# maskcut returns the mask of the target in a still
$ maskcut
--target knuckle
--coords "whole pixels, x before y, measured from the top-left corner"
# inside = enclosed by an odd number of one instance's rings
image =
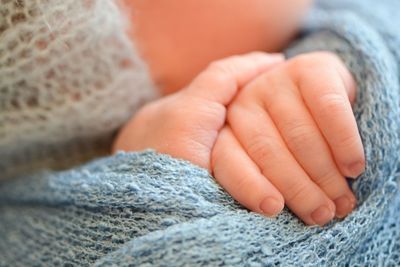
[[[232,73],[232,69],[234,69],[235,63],[239,61],[241,57],[237,56],[232,56],[227,58],[214,61],[209,64],[209,70],[213,71],[211,72],[221,73],[225,74]]]
[[[303,200],[308,198],[313,193],[310,186],[305,182],[304,181],[300,181],[298,182],[293,184],[285,189],[285,193],[284,194],[286,202],[291,203],[295,202],[296,203],[301,203]]]
[[[330,66],[335,66],[342,65],[341,60],[335,53],[322,51],[321,52],[317,52],[302,54],[295,57],[291,60],[291,66],[295,71],[299,71],[302,73],[308,73],[311,69],[315,72],[315,71],[323,68],[325,69]]]
[[[335,188],[338,183],[338,182],[337,178],[339,177],[336,170],[329,169],[324,172],[320,174],[314,179],[313,180],[322,188],[332,189]]]
[[[341,148],[346,148],[350,149],[355,148],[358,144],[358,136],[356,136],[348,134],[349,135],[344,135],[339,138],[338,141],[338,146],[343,147]]]
[[[289,147],[296,152],[303,151],[311,144],[316,141],[314,130],[310,125],[298,123],[296,122],[291,122],[293,123],[289,123],[286,127],[287,137],[287,142]]]
[[[256,158],[256,161],[259,162],[265,163],[269,161],[269,159],[276,157],[282,150],[281,146],[278,141],[277,142],[274,138],[259,134],[259,135],[256,136],[252,138],[251,142],[248,147],[248,150],[249,154]]]
[[[299,56],[299,60],[303,63],[306,64],[324,64],[322,65],[329,64],[336,64],[340,62],[340,58],[334,53],[327,51],[318,51],[320,52],[316,52],[304,54]]]
[[[317,52],[313,53],[315,57],[317,57],[319,61],[326,64],[326,63],[331,64],[337,64],[342,61],[341,60],[339,57],[339,56],[332,52],[328,51],[319,51],[321,52]]]
[[[315,57],[313,54],[303,54],[293,58],[290,62],[291,66],[295,69],[297,70],[301,70],[305,68],[314,67],[316,63],[317,65],[319,62]]]
[[[252,181],[248,178],[250,177],[242,176],[237,182],[234,186],[234,192],[241,192],[249,188],[252,188],[253,186]]]
[[[207,104],[202,107],[206,109],[205,112],[213,117],[221,117],[221,115],[225,115],[226,113],[226,107],[222,104],[217,102],[211,101],[207,102]],[[199,108],[200,112],[204,110],[200,108]]]
[[[342,95],[335,93],[328,93],[319,97],[317,101],[318,105],[319,105],[321,114],[323,114],[323,116],[333,116],[337,115],[342,114],[345,109],[346,111],[346,100]]]
[[[231,77],[240,72],[244,65],[248,65],[254,61],[249,59],[252,58],[256,57],[257,53],[256,51],[254,54],[252,53],[248,55],[235,55],[225,58],[214,61],[209,64],[208,69],[212,72],[218,73],[226,76]]]
[[[235,80],[233,76],[234,70],[233,72],[233,67],[223,61],[216,61],[211,63],[210,64],[205,73],[205,79],[204,83],[207,84],[212,84],[218,86],[222,86],[231,83],[235,83]]]
[[[205,122],[204,123],[204,125],[210,125],[208,124],[222,126],[226,117],[226,107],[219,103],[210,101],[208,102],[198,106],[195,113],[196,115],[197,121]],[[188,111],[189,110],[193,107],[188,107]]]

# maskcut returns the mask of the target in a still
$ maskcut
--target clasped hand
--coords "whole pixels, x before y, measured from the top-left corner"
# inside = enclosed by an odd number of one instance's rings
[[[286,61],[281,55],[255,52],[240,56],[234,56],[213,62],[184,89],[146,105],[123,127],[114,144],[114,150],[137,151],[149,148],[189,161],[209,170],[220,184],[235,199],[250,210],[270,216],[277,215],[285,205],[308,225],[324,225],[335,217],[346,217],[354,208],[357,201],[348,185],[345,177],[357,178],[365,169],[365,161],[363,147],[351,106],[355,99],[356,86],[352,76],[338,57],[328,52],[318,52],[301,55]]]

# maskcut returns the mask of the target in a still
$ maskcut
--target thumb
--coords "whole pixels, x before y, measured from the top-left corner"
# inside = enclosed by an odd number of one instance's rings
[[[233,56],[212,62],[204,71],[197,76],[189,86],[181,92],[210,101],[219,103],[225,106],[228,105],[235,96],[239,89],[259,75],[278,64],[284,61],[284,56],[281,54],[270,54],[262,52],[253,52],[248,54]]]

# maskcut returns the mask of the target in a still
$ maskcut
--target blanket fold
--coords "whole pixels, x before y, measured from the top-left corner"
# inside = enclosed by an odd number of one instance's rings
[[[336,220],[324,227],[307,227],[286,208],[278,217],[271,219],[248,211],[235,202],[214,180],[206,171],[187,162],[151,151],[132,153],[119,153],[64,172],[44,172],[10,181],[0,183],[0,266],[54,265],[137,266],[222,266],[398,266],[400,262],[400,160],[400,91],[399,74],[400,18],[392,10],[400,10],[400,2],[396,0],[382,0],[377,3],[371,0],[324,0],[319,2],[311,13],[301,38],[287,50],[288,57],[309,51],[326,50],[335,52],[341,57],[355,76],[358,86],[357,103],[354,110],[365,149],[368,169],[359,179],[351,184],[358,198],[358,205],[354,212],[342,220]]]

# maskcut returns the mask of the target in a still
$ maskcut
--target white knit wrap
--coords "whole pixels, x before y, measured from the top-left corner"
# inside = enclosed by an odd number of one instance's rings
[[[146,64],[141,60],[126,33],[128,24],[113,0],[0,0],[0,179],[43,168],[62,168],[70,166],[107,152],[113,135],[122,124],[127,121],[141,104],[156,96],[156,91],[148,73]]]

